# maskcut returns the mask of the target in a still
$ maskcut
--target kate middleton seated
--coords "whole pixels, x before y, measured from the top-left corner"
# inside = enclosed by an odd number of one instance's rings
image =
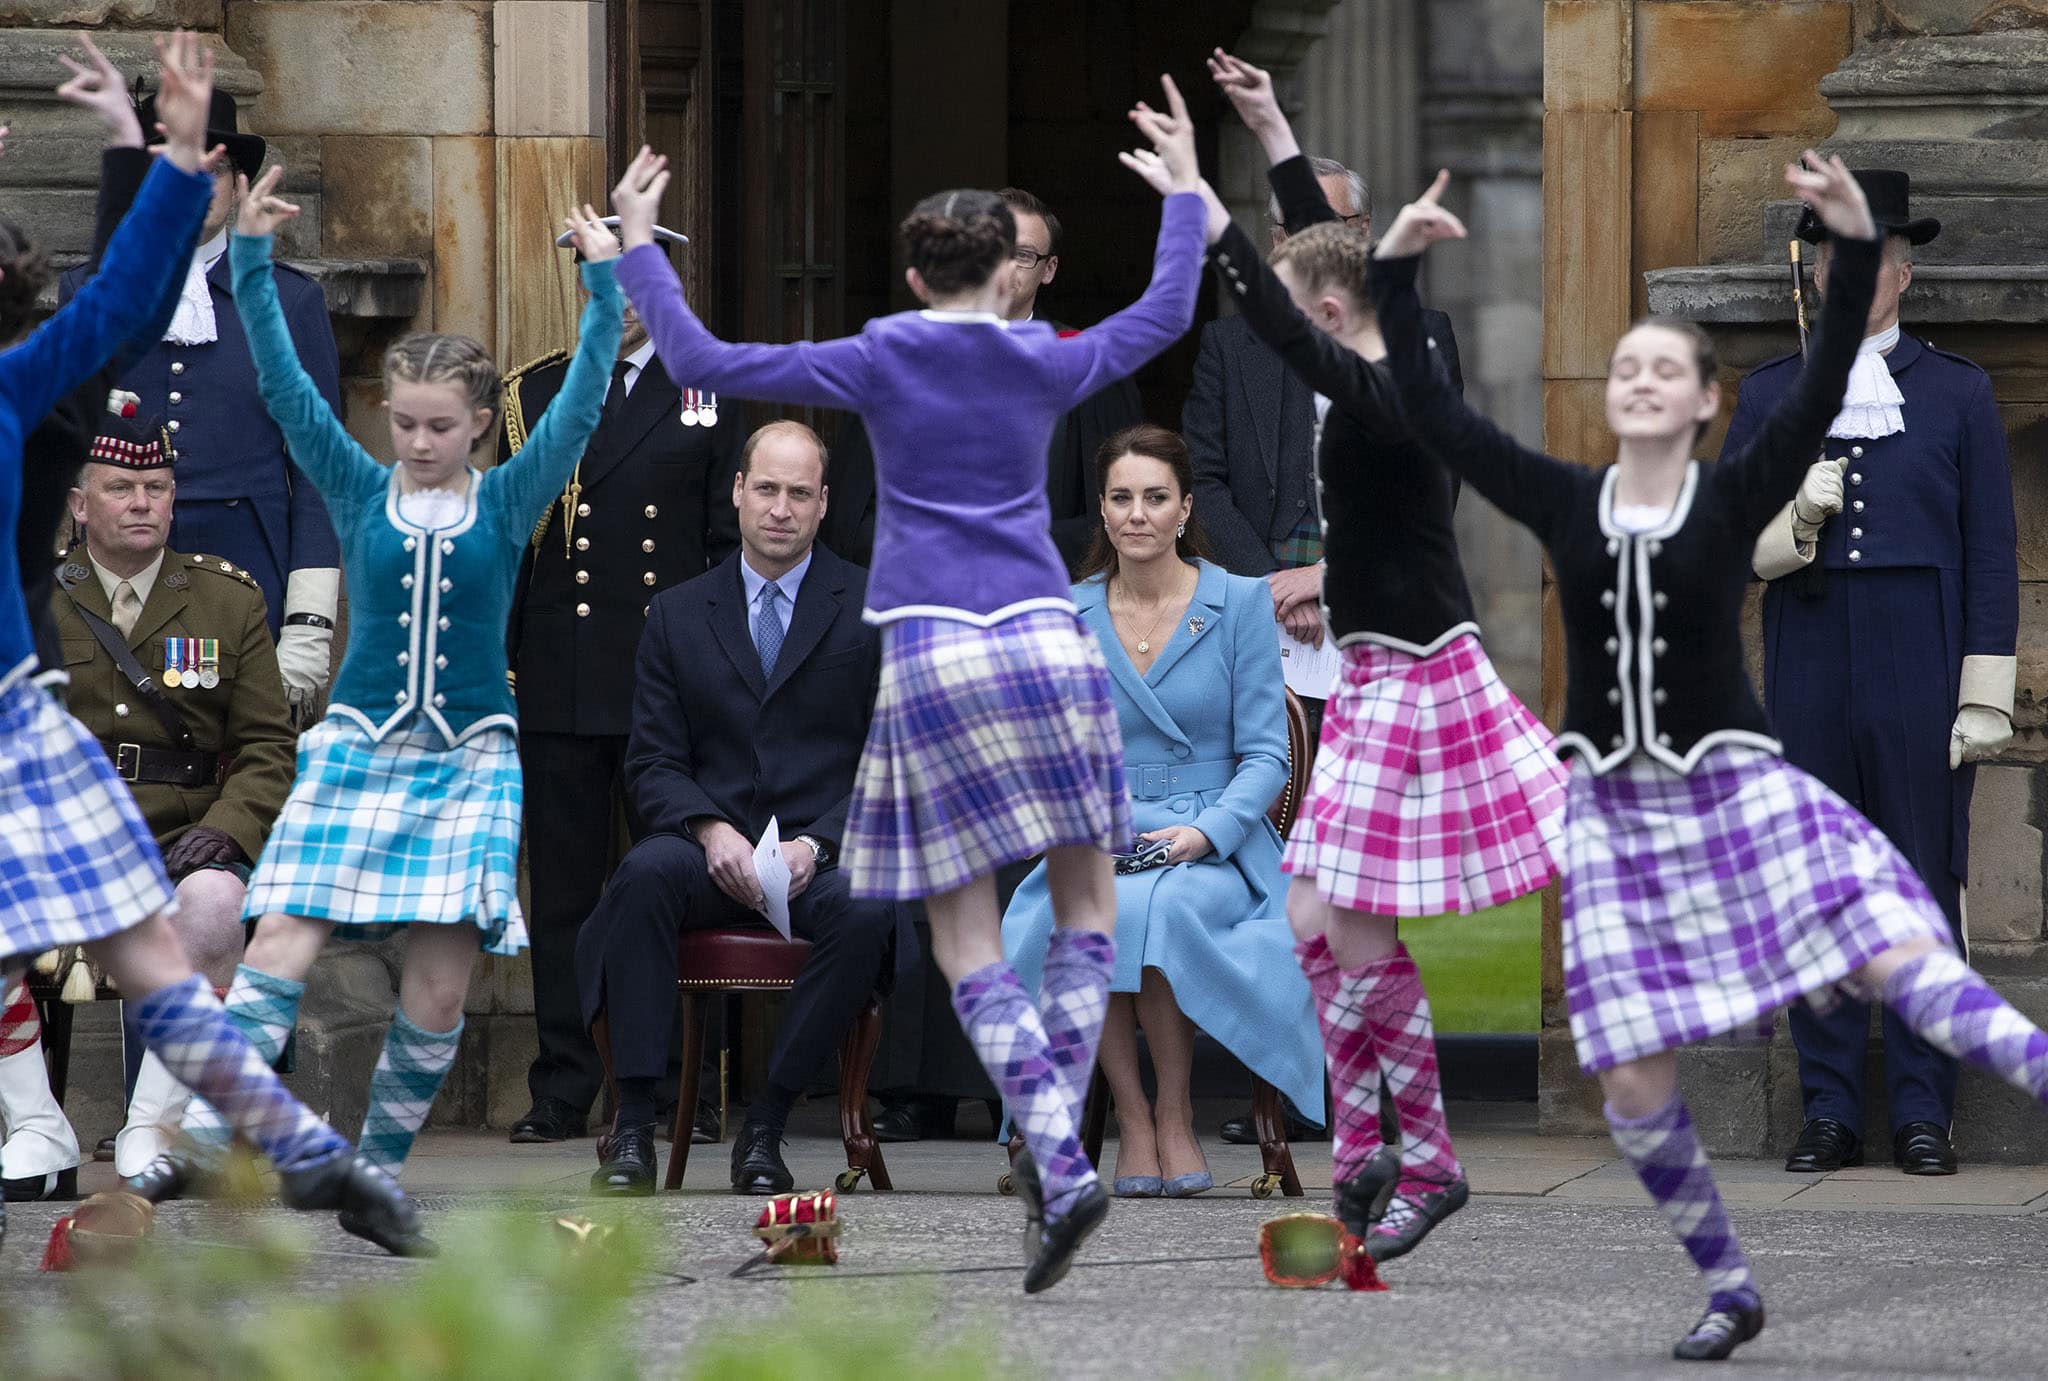
[[[1102,643],[1115,691],[1137,836],[1117,875],[1117,965],[1098,1059],[1113,1095],[1120,1133],[1115,1186],[1118,1195],[1186,1197],[1213,1184],[1194,1128],[1189,1076],[1197,1026],[1313,1117],[1323,1106],[1323,1060],[1309,990],[1292,955],[1293,940],[1284,916],[1281,841],[1265,814],[1288,777],[1284,684],[1272,599],[1264,580],[1235,576],[1206,560],[1192,514],[1192,476],[1187,445],[1169,429],[1147,424],[1116,432],[1099,452],[1101,530],[1072,593],[1076,606]],[[1042,865],[1021,884],[1004,916],[1004,949],[1026,984],[1036,988],[1053,921]],[[1144,1030],[1156,1077],[1157,1101],[1147,1100],[1141,1080],[1136,1033]]]

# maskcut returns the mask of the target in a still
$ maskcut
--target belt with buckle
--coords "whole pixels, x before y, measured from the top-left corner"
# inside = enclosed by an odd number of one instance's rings
[[[211,752],[159,749],[128,742],[108,745],[117,775],[124,781],[139,784],[164,784],[192,788],[218,785],[225,776],[221,754]]]
[[[1235,774],[1238,763],[1234,760],[1212,760],[1202,762],[1180,763],[1126,764],[1125,775],[1130,794],[1133,800],[1153,801],[1194,792],[1217,790],[1227,787]]]

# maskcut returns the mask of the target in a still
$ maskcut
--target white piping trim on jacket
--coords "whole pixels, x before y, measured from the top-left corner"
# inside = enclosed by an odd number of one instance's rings
[[[1409,642],[1384,633],[1372,631],[1355,631],[1338,639],[1336,645],[1340,650],[1358,643],[1369,643],[1390,648],[1420,658],[1425,658],[1436,653],[1460,637],[1468,634],[1484,641],[1479,625],[1474,620],[1465,620],[1443,632],[1426,645]],[[1325,609],[1326,627],[1329,612]]]

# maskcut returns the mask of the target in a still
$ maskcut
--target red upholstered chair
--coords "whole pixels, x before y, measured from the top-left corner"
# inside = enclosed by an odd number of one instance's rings
[[[699,1090],[699,1075],[711,1006],[703,998],[735,992],[789,990],[812,950],[807,940],[785,940],[768,929],[736,928],[686,932],[678,938],[678,979],[682,1041],[680,1086],[664,1188],[672,1191],[681,1188],[691,1147],[691,1126]],[[879,1191],[893,1188],[866,1106],[868,1078],[881,1034],[880,1002],[873,997],[843,1038],[840,1048],[840,1120],[848,1168],[835,1178],[838,1189],[850,1192],[865,1175]],[[601,1014],[592,1033],[604,1063],[614,1107],[617,1103],[607,1022]]]
[[[1286,1197],[1303,1197],[1303,1191],[1286,1136],[1284,1111],[1279,1091],[1258,1076],[1252,1075],[1252,1116],[1262,1155],[1263,1173],[1255,1178],[1250,1190],[1255,1198],[1268,1198],[1277,1187]],[[1308,787],[1314,752],[1306,707],[1290,688],[1285,692],[1289,764],[1288,778],[1267,816],[1285,841]],[[1083,1146],[1091,1162],[1099,1165],[1110,1103],[1106,1083],[1097,1073],[1084,1106],[1081,1131]],[[999,1179],[999,1189],[1006,1194],[1014,1191],[1012,1177],[1006,1173]],[[1012,1162],[1022,1145],[1021,1137],[1013,1134],[1008,1148]]]

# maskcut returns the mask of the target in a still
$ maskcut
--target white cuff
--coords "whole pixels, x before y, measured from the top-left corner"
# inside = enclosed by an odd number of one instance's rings
[[[1753,552],[1752,567],[1759,578],[1768,581],[1791,574],[1811,564],[1818,550],[1811,539],[1802,542],[1795,532],[1792,505],[1788,502],[1764,529],[1758,538]]]
[[[2004,714],[2009,721],[2012,717],[2015,696],[2017,663],[2016,656],[1973,655],[1963,658],[1957,707],[1976,705]]]
[[[284,602],[284,614],[305,613],[318,615],[332,622],[337,616],[341,571],[337,568],[300,568],[290,572]]]

